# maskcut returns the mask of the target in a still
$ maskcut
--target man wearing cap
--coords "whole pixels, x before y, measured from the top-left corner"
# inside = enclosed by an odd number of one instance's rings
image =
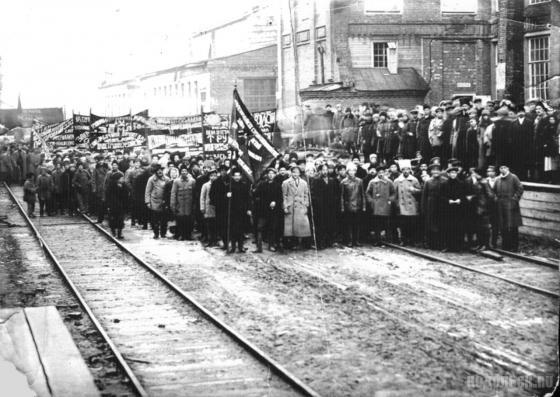
[[[210,201],[210,194],[212,183],[218,178],[217,170],[213,168],[208,172],[209,180],[202,187],[200,197],[200,211],[204,218],[205,234],[207,237],[207,241],[206,247],[210,247],[217,246],[216,216],[215,208]]]
[[[300,177],[302,171],[296,166],[291,166],[291,177],[284,181],[282,185],[283,196],[284,222],[284,237],[299,239],[298,243],[301,244],[303,238],[307,238],[311,236],[311,232],[308,215],[309,199],[309,188],[307,182]]]
[[[412,159],[416,157],[417,151],[417,140],[416,136],[418,123],[419,123],[417,110],[411,110],[410,115],[411,119],[405,124],[404,128],[400,129],[400,143],[398,151],[399,155],[404,159]]]
[[[97,162],[93,173],[92,182],[92,191],[95,197],[97,220],[98,223],[102,223],[104,218],[105,207],[104,203],[105,195],[105,190],[106,186],[105,182],[108,169],[101,156],[97,155],[96,158]]]
[[[497,241],[499,233],[499,227],[497,213],[497,198],[495,192],[495,186],[497,179],[495,166],[489,165],[486,172],[486,178],[482,182],[483,185],[488,197],[488,211],[489,219],[491,230],[491,248],[497,248]]]
[[[266,234],[269,250],[276,251],[279,240],[279,224],[281,219],[283,204],[282,205],[283,195],[281,185],[276,182],[276,171],[273,167],[266,170],[266,177],[258,183],[253,195],[256,229],[257,234],[256,236],[257,248],[255,253],[263,253],[262,245],[264,233]]]
[[[402,173],[394,182],[396,195],[396,201],[398,210],[401,233],[401,241],[404,245],[408,245],[414,240],[417,221],[419,214],[419,203],[418,198],[421,192],[421,187],[419,182],[412,174],[412,169],[410,160],[400,160]]]
[[[500,165],[500,176],[496,181],[494,188],[497,199],[497,210],[499,227],[502,238],[502,249],[517,252],[518,250],[518,228],[523,225],[520,211],[519,202],[523,193],[523,187],[517,176],[511,173],[507,165]]]
[[[464,228],[465,216],[466,198],[467,194],[465,182],[458,178],[459,171],[459,167],[451,166],[447,171],[448,179],[443,184],[441,188],[441,192],[443,203],[443,212],[444,226],[443,230],[445,237],[445,250],[456,252],[462,249],[464,241]]]
[[[429,168],[431,176],[425,183],[422,193],[421,208],[421,213],[424,219],[425,239],[428,247],[432,249],[442,249],[443,245],[442,224],[443,220],[442,213],[442,187],[444,180],[441,175],[441,166],[434,162]]]
[[[389,136],[394,127],[393,122],[389,120],[387,112],[384,111],[379,114],[379,121],[377,125],[376,132],[376,142],[375,153],[377,154],[379,163],[383,163],[385,159],[385,138]]]
[[[356,176],[357,166],[351,162],[347,168],[348,175],[341,183],[341,209],[344,225],[345,225],[344,236],[345,243],[351,247],[360,246],[359,239],[359,232],[361,224],[361,218],[362,214],[365,210],[366,202],[362,180]]]
[[[320,249],[331,247],[334,242],[338,228],[338,222],[340,210],[340,183],[334,178],[329,175],[329,168],[327,164],[320,164],[317,170],[318,174],[313,180],[311,190],[313,209],[314,223],[317,241],[317,248]]]
[[[132,218],[133,222],[136,221],[140,226],[141,224],[143,230],[147,230],[149,218],[149,210],[145,204],[145,192],[147,184],[151,175],[150,162],[145,158],[140,161],[140,168],[136,174],[132,181],[132,199],[133,203]]]
[[[442,129],[444,121],[444,114],[442,108],[439,107],[435,109],[435,117],[431,120],[428,133],[431,147],[431,154],[439,158],[443,155],[443,131]]]
[[[186,168],[182,167],[180,173],[180,177],[172,181],[172,184],[170,200],[170,208],[176,218],[176,236],[178,240],[191,240],[192,227],[193,223],[194,191],[195,180]]]
[[[364,114],[363,120],[360,122],[360,126],[358,138],[358,142],[360,142],[362,146],[362,150],[364,157],[365,162],[373,152],[375,145],[377,136],[376,135],[376,126],[373,121],[371,110],[367,110]]]
[[[392,210],[395,199],[395,190],[393,182],[386,177],[386,168],[382,166],[377,168],[377,176],[369,182],[366,192],[366,198],[372,210],[373,219],[374,239],[374,244],[379,245],[381,241],[381,232],[385,231],[386,239],[391,243],[394,238],[393,226],[390,218],[392,214]]]
[[[88,173],[84,169],[84,165],[80,162],[78,165],[77,170],[73,177],[72,182],[72,186],[74,190],[76,196],[78,207],[78,212],[85,213],[88,188],[90,185],[90,178]]]
[[[228,203],[227,193],[229,192],[230,184],[230,177],[228,174],[229,169],[225,164],[221,164],[218,169],[219,175],[213,183],[212,183],[210,191],[210,204],[215,207],[216,215],[216,226],[217,232],[223,243],[222,249],[227,251],[228,247],[228,237],[227,233],[228,229],[228,220],[230,209]]]
[[[533,157],[533,124],[529,118],[526,115],[524,107],[520,106],[517,112],[517,116],[516,120],[512,122],[511,126],[512,142],[512,169],[513,173],[523,180],[525,180],[528,176],[528,171],[531,166],[531,161]]]
[[[496,166],[506,165],[511,166],[511,161],[513,136],[512,135],[512,123],[509,118],[509,111],[507,107],[502,107],[496,112],[499,118],[494,121],[494,126],[492,132],[492,143],[491,145],[493,156]]]
[[[432,156],[431,146],[429,136],[429,131],[431,122],[433,118],[431,108],[429,105],[425,104],[423,107],[423,111],[418,122],[416,131],[417,143],[418,150],[420,153],[423,162],[427,162]]]
[[[153,166],[155,173],[148,180],[145,191],[144,201],[150,212],[151,217],[150,217],[152,228],[154,235],[154,239],[159,239],[159,237],[165,238],[167,230],[167,222],[164,203],[164,194],[165,186],[169,179],[164,176],[163,169],[158,164]]]

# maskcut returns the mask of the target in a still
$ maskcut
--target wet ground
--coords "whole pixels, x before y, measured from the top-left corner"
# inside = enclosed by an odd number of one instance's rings
[[[556,340],[558,321],[556,300],[535,294],[503,282],[438,263],[433,263],[388,248],[332,249],[317,252],[301,251],[284,254],[275,253],[226,255],[218,248],[203,249],[198,242],[180,242],[169,239],[153,240],[149,231],[128,228],[125,232],[125,245],[165,273],[172,280],[302,379],[325,396],[529,396],[542,394],[544,387],[507,380],[530,379],[518,377],[546,376],[550,387],[556,372]],[[506,385],[490,385],[497,375]]]
[[[127,224],[124,243],[134,252],[155,266],[226,322],[324,396],[538,396],[551,387],[556,376],[556,353],[558,322],[558,302],[503,282],[438,263],[429,262],[392,249],[367,247],[356,249],[343,248],[320,251],[226,255],[219,248],[205,249],[196,241],[180,242],[170,239],[153,240],[151,232],[132,228]],[[80,311],[56,274],[49,266],[28,230],[17,225],[12,228],[0,228],[0,253],[11,252],[9,256],[0,255],[1,306],[56,304],[100,386],[106,395],[124,395],[128,392],[91,327],[85,318],[72,319],[72,313]],[[554,255],[552,249],[539,256]],[[0,209],[7,202],[1,195]]]

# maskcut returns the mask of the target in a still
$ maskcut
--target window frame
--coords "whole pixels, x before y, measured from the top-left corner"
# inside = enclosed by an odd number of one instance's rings
[[[296,45],[306,44],[310,42],[311,37],[310,33],[310,29],[306,29],[304,30],[303,30],[296,32]],[[300,35],[303,35],[301,34],[306,34],[306,38],[302,39],[300,39]]]
[[[388,54],[389,44],[388,42],[378,41],[373,41],[372,44],[372,48],[371,67],[377,69],[384,68],[388,68]],[[384,66],[376,66],[376,51],[375,49],[376,45],[384,45],[384,54],[382,55],[377,55],[377,57],[381,57],[380,56],[384,58]]]
[[[550,35],[540,35],[527,38],[527,65],[529,85],[528,89],[530,98],[539,98],[543,100],[548,100],[548,93],[551,57]],[[542,40],[546,42],[546,47],[545,45],[534,47],[538,40]]]
[[[292,44],[291,39],[291,34],[289,33],[287,34],[282,35],[282,47],[285,48],[289,48],[291,45]]]
[[[326,40],[327,35],[326,31],[326,27],[324,24],[323,26],[319,26],[315,28],[315,37],[317,41],[322,40]],[[324,34],[320,35],[320,33],[321,32]]]

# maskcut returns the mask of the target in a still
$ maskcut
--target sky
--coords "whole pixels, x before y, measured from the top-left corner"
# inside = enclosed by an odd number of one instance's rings
[[[186,47],[189,36],[194,33],[222,23],[241,15],[259,2],[255,0],[159,0],[155,1],[139,0],[20,0],[3,2],[0,29],[0,72],[3,86],[0,99],[0,108],[16,107],[19,94],[23,108],[46,107],[64,107],[67,114],[73,112],[88,112],[99,85],[105,80],[118,80],[133,77],[139,74],[186,63]]]

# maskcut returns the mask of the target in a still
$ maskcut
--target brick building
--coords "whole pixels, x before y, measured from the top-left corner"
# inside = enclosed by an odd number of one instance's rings
[[[405,108],[424,102],[435,103],[455,96],[474,95],[500,98],[506,95],[518,103],[536,96],[548,99],[558,96],[558,64],[560,60],[558,40],[558,0],[530,0],[291,0],[282,2],[278,51],[279,69],[279,87],[282,108],[290,108],[295,104],[296,96],[292,32],[293,28],[299,65],[299,88],[303,102],[312,104],[341,103],[351,105],[365,101]]]
[[[106,82],[99,87],[99,107],[93,110],[110,115],[117,115],[149,109],[151,116],[180,116],[197,114],[201,109],[223,113],[230,113],[232,104],[232,93],[235,83],[251,111],[267,110],[276,108],[276,88],[277,66],[276,54],[277,18],[273,7],[264,5],[253,9],[242,16],[221,25],[193,35],[185,52],[185,59],[188,63],[141,75],[124,81]]]

